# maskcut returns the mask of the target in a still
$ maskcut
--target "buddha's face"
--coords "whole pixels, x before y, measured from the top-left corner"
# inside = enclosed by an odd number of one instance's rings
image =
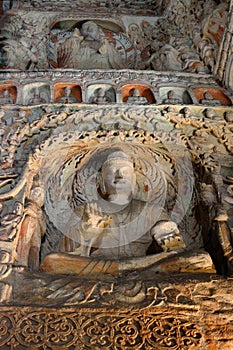
[[[105,91],[101,88],[99,89],[97,89],[96,92],[96,96],[101,97],[105,97]]]
[[[8,90],[4,90],[3,95],[5,97],[9,97],[9,91]]]
[[[71,88],[69,87],[65,87],[64,92],[65,96],[70,96],[71,92]]]
[[[130,93],[132,95],[130,96],[136,97],[140,97],[140,93],[138,89],[134,88],[135,89],[132,89]]]
[[[168,98],[175,98],[175,94],[174,91],[170,90],[170,92],[169,90],[167,94]]]
[[[204,93],[204,97],[205,99],[209,99],[209,100],[213,99],[213,97],[210,93],[206,92]]]
[[[134,186],[135,186],[136,176],[134,172],[133,164],[127,160],[115,159],[106,163],[103,167],[101,173],[104,188],[107,195],[116,194],[124,194],[129,197],[133,192]]]

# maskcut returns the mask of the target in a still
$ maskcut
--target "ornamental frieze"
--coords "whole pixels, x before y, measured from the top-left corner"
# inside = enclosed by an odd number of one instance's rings
[[[104,311],[87,309],[80,310],[77,314],[77,310],[64,308],[58,310],[50,308],[45,311],[35,308],[23,307],[25,308],[13,308],[3,309],[1,313],[1,337],[0,344],[3,349],[25,349],[30,347],[37,349],[56,349],[63,347],[67,349],[83,350],[92,349],[125,349],[126,345],[129,349],[173,349],[177,350],[190,349],[191,346],[197,349],[225,349],[232,344],[232,339],[220,339],[219,345],[215,338],[219,331],[224,329],[224,321],[220,320],[211,327],[211,320],[207,318],[204,323],[192,311],[188,311],[186,315],[181,311],[172,310],[175,316],[171,316],[171,309],[162,308],[162,315],[155,310],[151,310],[147,309],[141,312],[137,310],[131,311],[123,309],[119,311],[113,310]],[[207,331],[209,326],[211,333]]]

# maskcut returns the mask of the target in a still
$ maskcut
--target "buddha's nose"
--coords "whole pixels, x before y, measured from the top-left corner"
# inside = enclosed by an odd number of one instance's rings
[[[115,175],[116,178],[123,178],[123,175],[121,169],[117,169]]]

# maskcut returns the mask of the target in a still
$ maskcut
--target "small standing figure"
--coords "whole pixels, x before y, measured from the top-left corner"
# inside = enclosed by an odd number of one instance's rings
[[[72,95],[72,91],[71,87],[67,86],[63,89],[64,93],[63,96],[59,99],[59,103],[76,103],[78,102],[76,98]]]
[[[16,201],[14,205],[14,208],[12,212],[4,215],[1,220],[0,229],[0,241],[5,241],[9,242],[13,241],[16,236],[17,232],[17,228],[23,216],[23,206],[21,202],[17,201]]]
[[[136,88],[134,88],[130,90],[129,97],[127,99],[127,103],[134,104],[148,104],[148,99],[147,101],[146,97],[140,95],[140,93],[138,89]]]
[[[128,35],[131,40],[136,46],[139,50],[141,49],[142,51],[143,47],[143,44],[142,33],[140,29],[138,24],[134,23],[131,23],[128,27]]]
[[[46,228],[45,220],[43,212],[42,207],[44,203],[44,198],[45,194],[43,189],[40,187],[34,187],[31,191],[24,210],[24,219],[22,223],[19,235],[19,239],[17,249],[17,265],[28,267],[30,270],[34,271],[38,269],[39,265],[39,254],[41,243],[41,237],[45,234]]]
[[[152,38],[153,30],[153,26],[147,21],[143,20],[140,25],[143,39],[146,44],[149,44],[151,42]]]

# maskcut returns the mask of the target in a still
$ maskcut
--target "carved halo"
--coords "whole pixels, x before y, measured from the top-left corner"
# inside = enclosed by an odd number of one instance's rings
[[[163,172],[160,168],[155,154],[154,154],[145,146],[126,142],[116,143],[109,143],[103,144],[84,156],[80,162],[80,166],[74,177],[72,188],[73,192],[72,205],[74,208],[83,203],[97,200],[98,196],[97,192],[98,184],[98,174],[102,166],[110,154],[116,151],[121,151],[127,154],[129,160],[134,164],[134,168],[136,175],[136,191],[134,195],[134,199],[138,199],[147,202],[155,201],[161,203],[167,188],[167,183],[166,178]]]
[[[45,204],[45,210],[49,219],[62,233],[65,229],[69,219],[74,217],[74,211],[77,207],[86,203],[94,202],[98,200],[98,185],[97,181],[99,172],[103,164],[111,153],[118,150],[123,151],[134,165],[134,169],[136,174],[136,190],[134,194],[134,199],[147,203],[152,202],[157,204],[161,207],[165,207],[167,196],[167,175],[164,170],[166,166],[169,170],[168,173],[172,173],[171,159],[167,158],[163,164],[157,159],[161,156],[158,144],[153,139],[151,144],[147,146],[135,139],[127,140],[128,136],[124,135],[121,140],[116,136],[109,140],[112,136],[107,131],[97,142],[91,143],[90,138],[84,143],[81,139],[75,147],[74,139],[70,139],[70,153],[69,146],[57,145],[62,150],[56,149],[55,160],[54,162],[54,151],[47,149],[46,154],[45,164],[54,164],[52,173],[49,166],[50,174],[45,170],[46,176],[41,171],[41,179],[47,189]],[[65,154],[63,149],[66,148]],[[169,182],[171,181],[171,176]]]

